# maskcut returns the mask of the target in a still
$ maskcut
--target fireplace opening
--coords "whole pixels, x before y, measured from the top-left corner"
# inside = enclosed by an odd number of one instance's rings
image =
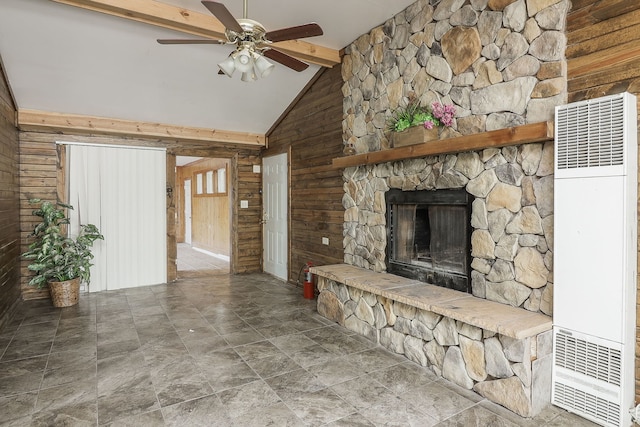
[[[470,266],[471,206],[473,197],[464,190],[408,191],[393,189],[386,192],[387,218],[387,238],[386,259],[388,272],[432,284],[465,292],[471,292],[470,279]]]

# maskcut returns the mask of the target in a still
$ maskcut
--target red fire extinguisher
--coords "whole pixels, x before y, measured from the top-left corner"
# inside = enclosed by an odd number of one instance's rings
[[[310,267],[312,267],[313,263],[309,261],[306,264],[304,268],[304,273],[303,294],[304,298],[309,299],[314,299],[314,294],[315,292],[312,273],[310,271]]]

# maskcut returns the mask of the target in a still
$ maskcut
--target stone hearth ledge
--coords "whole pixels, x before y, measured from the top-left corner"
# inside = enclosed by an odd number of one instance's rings
[[[535,336],[552,329],[552,318],[543,314],[531,312],[523,309],[479,298],[453,290],[402,277],[387,273],[379,273],[346,264],[336,264],[334,265],[316,266],[309,269],[313,274],[395,301],[414,307],[436,313],[477,327],[495,332],[516,339],[522,339]]]

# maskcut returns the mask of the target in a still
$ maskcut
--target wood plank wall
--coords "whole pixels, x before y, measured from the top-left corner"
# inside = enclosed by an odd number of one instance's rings
[[[231,161],[231,168],[236,175],[236,183],[231,194],[232,217],[235,219],[232,224],[232,250],[231,263],[232,273],[249,273],[262,271],[262,197],[261,193],[262,181],[261,174],[254,172],[253,166],[262,164],[260,154],[250,155],[244,155],[236,154]],[[249,208],[240,208],[241,200],[246,200]]]
[[[231,161],[230,184],[236,191],[232,193],[231,202],[234,203],[234,195],[252,199],[254,206],[260,202],[260,179],[250,172],[253,164],[260,164],[259,150],[254,148],[238,148],[232,145],[213,146],[203,143],[188,143],[171,140],[148,140],[106,136],[86,135],[64,135],[41,132],[20,132],[19,141],[20,195],[19,199],[20,213],[20,251],[24,251],[29,242],[28,237],[38,219],[31,214],[32,209],[27,200],[35,197],[54,202],[58,199],[64,200],[64,194],[58,194],[61,180],[64,176],[64,167],[58,168],[62,164],[55,142],[60,141],[78,142],[113,145],[167,147],[167,186],[176,189],[175,155],[226,158]],[[232,273],[261,272],[260,259],[262,240],[257,212],[262,208],[258,206],[251,210],[233,208],[233,229],[243,229],[242,236],[236,238],[232,250],[231,260]],[[170,281],[176,278],[175,260],[176,228],[170,219],[175,217],[175,206],[173,197],[167,204],[168,277]],[[20,272],[20,287],[24,299],[48,298],[48,292],[27,286],[30,274],[26,268],[28,262],[22,261]],[[259,227],[248,227],[255,222]]]
[[[20,243],[18,202],[19,198],[18,139],[18,133],[15,124],[16,112],[5,76],[2,68],[0,65],[0,330],[9,322],[13,313],[20,301],[19,270]]]
[[[331,169],[331,159],[342,156],[342,80],[340,66],[324,70],[322,74],[268,136],[269,146],[263,156],[289,152],[290,172],[290,204],[289,208],[290,222],[290,252],[288,280],[293,283],[297,282],[301,267],[308,261],[321,265],[343,262],[342,236],[344,217],[342,202],[343,188],[342,171]],[[329,245],[322,245],[322,237],[329,238]]]
[[[572,0],[572,7],[567,20],[567,42],[568,100],[572,102],[625,92],[633,93],[640,98],[640,10],[636,1],[624,0]],[[636,403],[640,401],[640,298],[637,307],[636,350]],[[640,284],[640,275],[637,282]],[[637,295],[640,297],[640,288]]]

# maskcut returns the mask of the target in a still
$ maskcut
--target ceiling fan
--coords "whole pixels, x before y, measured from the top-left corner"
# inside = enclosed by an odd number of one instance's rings
[[[271,44],[283,41],[323,35],[323,31],[317,23],[311,23],[267,32],[259,22],[247,18],[248,0],[244,0],[243,18],[236,20],[223,3],[205,0],[201,3],[225,26],[225,40],[195,39],[158,39],[157,42],[161,44],[224,44],[235,45],[235,49],[227,59],[218,64],[220,69],[218,73],[231,77],[236,70],[242,73],[242,81],[253,81],[260,77],[265,77],[270,74],[274,67],[266,58],[270,59],[299,72],[305,70],[309,65],[278,50]]]

